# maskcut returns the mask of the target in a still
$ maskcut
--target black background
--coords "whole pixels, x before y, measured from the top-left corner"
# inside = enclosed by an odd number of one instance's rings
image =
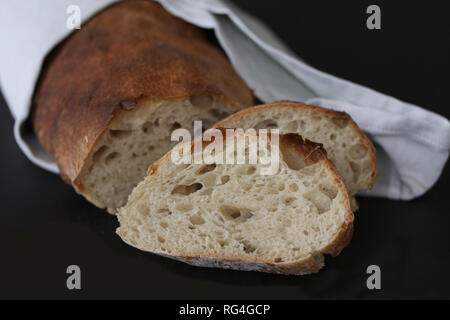
[[[114,231],[118,225],[116,218],[90,204],[54,175],[34,166],[20,151],[13,139],[13,120],[2,98],[0,104],[0,193],[2,197],[0,219],[0,298],[133,298],[230,299],[371,298],[450,298],[450,212],[448,203],[450,170],[447,164],[439,181],[425,196],[410,202],[396,201],[377,198],[359,198],[361,210],[356,213],[354,237],[350,245],[336,258],[327,258],[325,268],[318,274],[300,277],[198,268],[139,251],[124,244]],[[372,2],[358,1],[255,1],[234,1],[270,26],[299,56],[318,69],[364,85],[439,113],[449,119],[449,17],[443,1],[421,1],[416,4],[405,1],[374,2],[380,5],[382,13],[382,29],[373,31],[366,28],[366,8]],[[66,290],[66,267],[72,264],[80,265],[82,272],[82,291]],[[382,274],[382,290],[368,290],[366,286],[366,267],[373,264],[380,265]]]

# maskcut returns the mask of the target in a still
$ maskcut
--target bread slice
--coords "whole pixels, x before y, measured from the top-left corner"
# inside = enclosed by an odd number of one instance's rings
[[[57,164],[63,179],[94,204],[112,213],[124,204],[133,187],[143,178],[149,165],[162,156],[173,146],[170,141],[171,130],[180,126],[191,129],[193,120],[203,120],[205,125],[210,125],[229,114],[254,104],[252,92],[238,75],[224,55],[208,41],[202,30],[173,16],[153,1],[125,1],[114,4],[91,19],[61,44],[46,61],[34,97],[32,123],[38,139]]]
[[[347,191],[340,177],[326,157],[326,152],[317,144],[305,141],[296,133],[279,136],[279,147],[274,146],[265,151],[270,155],[277,150],[279,154],[279,168],[275,175],[262,175],[265,164],[249,164],[247,149],[245,164],[176,164],[171,161],[172,153],[179,153],[182,147],[176,147],[149,168],[148,175],[133,191],[126,205],[119,210],[118,218],[120,223],[117,232],[125,242],[137,248],[184,262],[195,266],[214,267],[285,274],[305,274],[317,272],[324,266],[323,254],[337,255],[351,240],[354,217],[350,207]],[[247,138],[255,134],[238,132],[230,136],[236,139],[240,134]],[[204,157],[207,152],[209,142],[204,142]]]
[[[280,133],[297,133],[306,139],[322,144],[327,152],[327,157],[331,161],[342,178],[347,188],[349,195],[354,196],[359,190],[368,190],[372,188],[377,174],[377,166],[375,156],[375,149],[372,144],[348,114],[298,102],[286,101],[280,101],[257,106],[240,111],[217,123],[213,127],[236,128],[253,128],[257,129],[264,128],[279,128]],[[352,198],[352,208],[357,209],[356,199]]]

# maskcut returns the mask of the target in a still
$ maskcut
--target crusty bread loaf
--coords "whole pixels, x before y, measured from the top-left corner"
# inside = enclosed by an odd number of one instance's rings
[[[115,4],[92,18],[58,47],[48,59],[43,69],[33,102],[32,123],[38,139],[57,164],[64,180],[97,206],[105,208],[112,212],[124,204],[133,187],[145,176],[145,171],[152,162],[166,153],[171,148],[170,135],[173,128],[182,127],[191,128],[193,120],[204,120],[204,125],[211,125],[226,115],[253,104],[253,94],[221,52],[209,43],[201,30],[169,14],[158,4],[152,1],[126,1]]]
[[[372,144],[348,114],[306,104],[289,101],[279,101],[268,104],[257,106],[240,111],[217,123],[213,127],[238,128],[257,128],[279,128],[280,133],[297,133],[306,139],[322,144],[327,152],[327,156],[343,179],[351,197],[360,190],[367,190],[372,188],[377,174],[377,166],[375,156],[375,149]],[[354,210],[358,207],[356,200],[352,198],[352,206]]]
[[[267,154],[278,150],[280,155],[279,168],[275,175],[261,175],[264,164],[249,164],[248,155],[244,164],[175,164],[171,159],[173,153],[179,153],[182,147],[176,147],[149,168],[148,175],[133,191],[126,205],[119,210],[118,218],[120,222],[117,232],[125,242],[137,248],[198,266],[228,268],[242,270],[271,272],[283,274],[304,274],[317,272],[324,264],[323,254],[337,255],[350,241],[353,228],[353,217],[346,189],[340,177],[326,157],[326,152],[317,144],[305,141],[295,133],[279,136],[279,147],[268,148]],[[207,152],[209,142],[204,142],[203,157]],[[240,134],[251,136],[249,132],[234,134],[233,139]],[[193,149],[193,144],[188,146]]]

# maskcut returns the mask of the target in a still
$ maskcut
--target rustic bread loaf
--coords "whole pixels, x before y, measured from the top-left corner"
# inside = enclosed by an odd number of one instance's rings
[[[326,152],[317,144],[305,141],[295,133],[279,136],[279,147],[268,148],[267,153],[279,151],[279,168],[275,175],[262,175],[262,163],[250,164],[247,156],[244,164],[175,164],[171,159],[173,153],[180,153],[181,147],[176,147],[149,168],[148,175],[132,192],[126,205],[119,210],[118,218],[120,222],[117,232],[125,242],[137,248],[198,266],[228,268],[242,270],[271,272],[285,274],[304,274],[316,272],[324,265],[323,254],[337,255],[351,240],[354,218],[350,206],[347,191],[340,177],[326,157]],[[234,138],[240,134],[251,136],[249,132],[235,134]],[[209,142],[204,142],[204,156]],[[192,143],[188,148],[194,148]]]
[[[133,187],[143,178],[149,165],[167,152],[171,148],[170,135],[172,129],[179,127],[191,128],[193,119],[203,120],[205,125],[211,125],[226,115],[253,104],[253,94],[221,52],[209,43],[201,30],[169,14],[158,4],[152,1],[126,1],[115,4],[95,16],[56,48],[44,65],[33,102],[32,124],[40,142],[57,164],[64,180],[97,206],[108,209],[111,213],[124,204]]]
[[[246,129],[251,128],[259,129],[264,128],[279,128],[280,133],[297,133],[306,139],[322,144],[327,152],[327,156],[343,179],[349,194],[352,196],[360,190],[368,190],[373,186],[377,172],[377,166],[375,156],[375,149],[372,144],[349,115],[316,106],[307,105],[298,102],[284,101],[280,101],[257,106],[240,111],[217,123],[213,127],[236,128]],[[357,209],[356,199],[351,199],[353,209]]]

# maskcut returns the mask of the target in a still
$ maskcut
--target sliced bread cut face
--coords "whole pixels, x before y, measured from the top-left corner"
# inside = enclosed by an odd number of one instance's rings
[[[280,157],[278,173],[271,175],[261,174],[265,164],[216,164],[176,164],[171,161],[171,153],[179,151],[178,146],[150,167],[147,176],[133,191],[126,205],[119,210],[118,218],[120,223],[117,232],[126,243],[137,248],[197,266],[268,272],[284,274],[305,274],[318,272],[324,265],[323,254],[337,255],[351,240],[354,216],[350,209],[348,194],[342,180],[326,157],[325,152],[319,145],[311,143],[294,134],[280,135],[278,152]]]
[[[316,106],[306,105],[302,103],[289,101],[279,101],[268,104],[257,106],[243,110],[234,114],[214,125],[215,128],[253,128],[257,129],[266,128],[279,128],[280,133],[296,133],[307,139],[322,144],[327,152],[327,156],[343,179],[350,196],[354,195],[360,190],[368,190],[372,188],[377,174],[377,166],[375,156],[375,149],[372,144],[348,114],[327,109]],[[356,200],[352,198],[352,207],[357,208]]]
[[[80,192],[90,201],[99,207],[106,208],[111,213],[116,213],[118,208],[124,205],[133,188],[144,178],[149,165],[160,158],[175,145],[178,141],[171,141],[171,133],[177,128],[187,128],[193,135],[193,126],[194,120],[200,120],[206,128],[233,112],[233,109],[220,99],[206,94],[199,94],[183,99],[155,102],[142,100],[133,110],[119,112],[97,141],[76,184]]]
[[[95,204],[112,212],[125,203],[128,194],[139,180],[144,177],[146,168],[171,148],[169,137],[172,126],[191,127],[193,119],[203,119],[206,125],[223,118],[221,112],[236,111],[253,105],[253,94],[223,53],[209,40],[205,31],[170,14],[156,1],[136,0],[132,1],[118,1],[85,21],[81,29],[73,33],[51,52],[43,65],[33,98],[31,124],[40,143],[57,165],[62,179]],[[205,99],[195,97],[199,95],[211,96]],[[211,114],[217,108],[218,114]]]

